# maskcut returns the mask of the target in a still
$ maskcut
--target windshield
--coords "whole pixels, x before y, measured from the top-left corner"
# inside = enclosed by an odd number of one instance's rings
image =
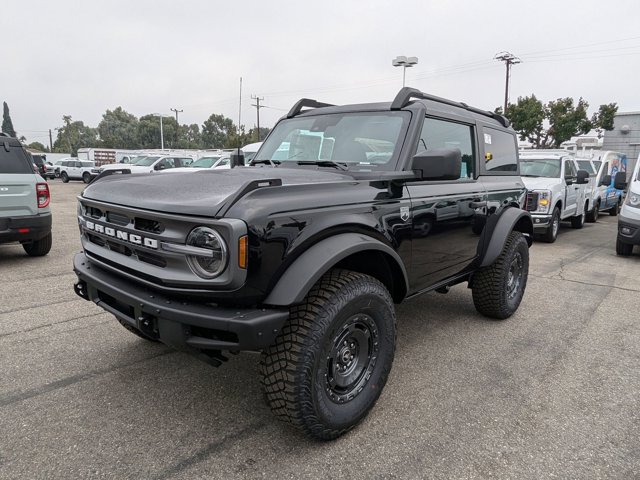
[[[560,176],[561,168],[560,159],[552,158],[554,159],[528,159],[520,157],[521,164],[520,165],[521,176],[534,177],[545,177],[556,178]]]
[[[590,161],[586,160],[577,160],[578,165],[580,170],[581,169],[586,171],[590,174],[594,174],[595,172],[592,166]]]
[[[190,168],[210,168],[219,160],[220,156],[212,156],[210,157],[203,157],[194,162],[187,166]]]
[[[137,166],[151,166],[154,162],[160,158],[159,156],[150,156],[146,157],[143,157],[134,164]]]
[[[597,171],[599,171],[602,164],[602,161],[598,161],[594,160],[593,163],[594,166]]]
[[[376,166],[392,165],[401,145],[410,116],[409,112],[377,112],[375,113],[355,113],[333,114],[287,119],[280,122],[270,134],[253,161],[264,161],[275,160],[295,163],[333,161],[347,164],[351,167],[369,169]]]

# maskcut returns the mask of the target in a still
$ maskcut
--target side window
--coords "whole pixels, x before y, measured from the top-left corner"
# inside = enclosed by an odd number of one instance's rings
[[[515,172],[518,170],[517,157],[517,143],[514,135],[509,133],[491,128],[483,127],[483,133],[485,152],[485,167],[488,172]]]
[[[456,148],[460,150],[462,155],[461,173],[460,178],[462,179],[473,178],[475,171],[475,157],[473,145],[473,130],[471,126],[433,118],[426,118],[424,122],[419,142],[417,151],[440,149],[449,149]]]
[[[165,158],[160,161],[158,165],[158,169],[163,169],[174,168],[175,166],[175,158]]]
[[[574,177],[577,175],[573,162],[570,160],[565,160],[565,177]]]

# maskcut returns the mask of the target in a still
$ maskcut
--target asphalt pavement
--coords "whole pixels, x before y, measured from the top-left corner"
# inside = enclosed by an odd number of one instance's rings
[[[398,346],[390,379],[375,408],[358,428],[334,442],[314,442],[272,416],[263,401],[257,376],[258,356],[244,352],[217,369],[167,347],[142,340],[126,331],[110,314],[73,294],[72,255],[80,249],[75,198],[85,185],[51,181],[54,236],[52,252],[44,258],[28,258],[19,245],[0,245],[0,479],[65,478],[171,479],[218,478],[330,479],[423,478],[533,478],[640,478],[640,248],[629,259],[615,256],[616,218],[607,215],[577,231],[564,225],[555,244],[534,243],[528,285],[520,310],[507,321],[490,321],[476,313],[467,286],[457,285],[446,295],[431,293],[398,306]]]

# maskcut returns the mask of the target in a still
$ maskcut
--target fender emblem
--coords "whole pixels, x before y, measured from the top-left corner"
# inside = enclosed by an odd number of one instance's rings
[[[405,222],[409,219],[410,215],[409,207],[401,207],[400,210],[400,216],[401,220]]]

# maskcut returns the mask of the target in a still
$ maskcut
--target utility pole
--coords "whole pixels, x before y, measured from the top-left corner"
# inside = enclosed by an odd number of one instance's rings
[[[240,77],[239,92],[240,93],[239,98],[239,107],[238,126],[238,131],[239,133],[241,123],[241,119],[242,101],[242,77]]]
[[[507,115],[506,114],[508,104],[509,92],[509,87],[510,71],[511,65],[522,63],[520,59],[514,55],[510,53],[505,51],[495,55],[494,59],[504,62],[506,67],[505,95],[504,102],[504,107],[503,114]]]
[[[50,142],[49,148],[51,153],[53,151],[52,144],[53,144],[52,139],[52,132],[50,128],[49,131],[49,144]]]
[[[178,122],[178,114],[183,112],[183,110],[182,109],[178,110],[177,108],[171,108],[169,109],[175,113],[176,121],[177,124]]]
[[[259,142],[261,141],[260,132],[260,116],[259,111],[260,113],[260,108],[264,108],[264,105],[260,105],[260,101],[264,100],[264,97],[260,97],[256,95],[252,95],[251,98],[256,101],[256,103],[251,105],[255,107],[256,107],[257,113],[257,141]]]

